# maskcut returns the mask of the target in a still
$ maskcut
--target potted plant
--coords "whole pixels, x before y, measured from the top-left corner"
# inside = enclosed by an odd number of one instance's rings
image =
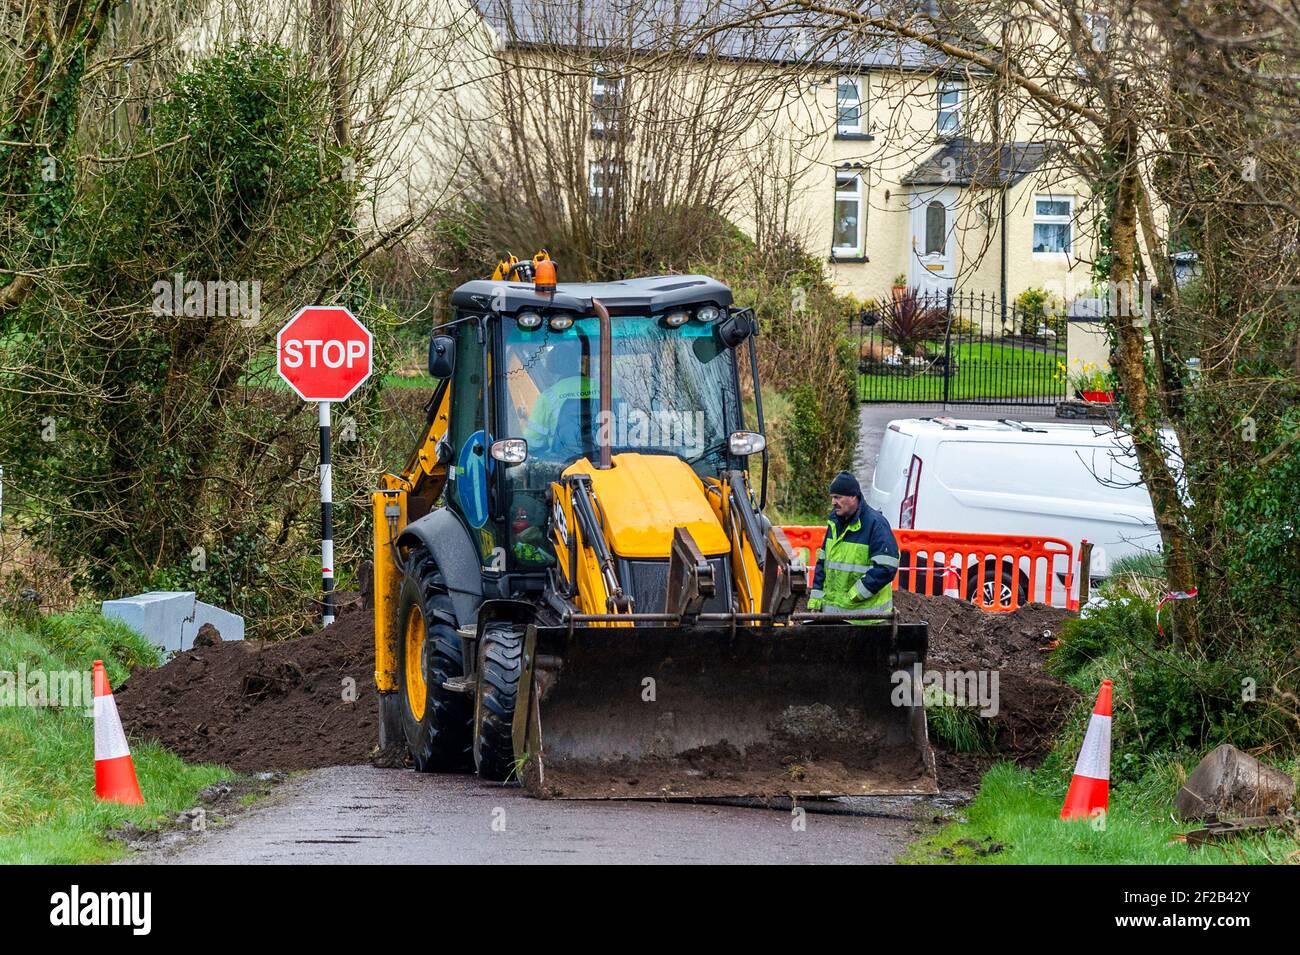
[[[892,299],[897,300],[907,292],[908,288],[907,278],[905,273],[898,273],[894,279],[892,290]]]
[[[1104,403],[1109,403],[1113,401],[1113,392],[1109,386],[1108,370],[1103,370],[1093,362],[1081,362],[1080,371],[1070,375],[1070,382],[1074,390],[1086,401]]]

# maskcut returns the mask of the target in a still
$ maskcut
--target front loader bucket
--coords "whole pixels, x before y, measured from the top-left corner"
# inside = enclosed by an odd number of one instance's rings
[[[716,626],[537,628],[525,647],[527,707],[520,706],[515,727],[516,752],[523,754],[521,775],[532,794],[546,798],[705,799],[731,797],[818,797],[936,793],[937,786],[919,685],[913,695],[913,664],[925,662],[926,624],[891,626],[826,623],[776,627]]]

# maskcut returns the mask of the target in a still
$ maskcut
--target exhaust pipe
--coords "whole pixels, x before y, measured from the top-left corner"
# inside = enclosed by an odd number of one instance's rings
[[[598,468],[603,470],[612,468],[611,450],[609,442],[609,426],[612,414],[612,330],[610,312],[599,300],[592,298],[592,306],[599,319],[599,335],[600,413],[598,426],[599,456]]]

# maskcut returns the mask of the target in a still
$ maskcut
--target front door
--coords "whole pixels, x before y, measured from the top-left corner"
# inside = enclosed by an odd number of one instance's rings
[[[953,186],[918,190],[909,197],[910,223],[910,239],[908,285],[926,296],[943,297],[953,286],[956,275],[955,219],[959,190]]]

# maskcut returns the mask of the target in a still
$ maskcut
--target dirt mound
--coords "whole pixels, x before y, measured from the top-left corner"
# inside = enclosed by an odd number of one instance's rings
[[[1035,765],[1046,753],[1064,718],[1079,696],[1074,690],[1044,670],[1047,644],[1059,635],[1061,623],[1075,615],[1065,610],[1034,603],[1010,613],[987,613],[966,602],[947,597],[926,597],[901,591],[895,595],[895,606],[903,621],[926,621],[931,625],[927,669],[946,670],[986,670],[998,672],[998,714],[992,718],[997,756],[952,752],[939,740],[934,740],[941,789],[974,788],[982,774],[994,762],[1008,759],[1023,765]]]
[[[353,612],[317,633],[281,642],[225,641],[183,652],[158,669],[138,668],[114,694],[126,729],[133,738],[153,739],[190,762],[220,763],[241,771],[288,770],[366,762],[377,741],[377,694],[374,687],[373,623],[370,612]]]
[[[158,669],[138,669],[115,694],[127,732],[135,738],[154,738],[188,761],[221,763],[242,771],[289,770],[368,762],[377,742],[377,696],[373,683],[373,625],[370,611],[355,611],[320,632],[281,642],[219,642],[182,653]],[[987,614],[957,599],[900,593],[894,599],[904,621],[927,620],[931,627],[928,668],[943,670],[997,670],[999,675],[999,712],[993,719],[998,757],[1032,765],[1041,758],[1077,694],[1042,670],[1046,654],[1041,651],[1070,613],[1036,604],[1009,614]],[[941,788],[973,788],[994,757],[952,752],[935,743]]]

